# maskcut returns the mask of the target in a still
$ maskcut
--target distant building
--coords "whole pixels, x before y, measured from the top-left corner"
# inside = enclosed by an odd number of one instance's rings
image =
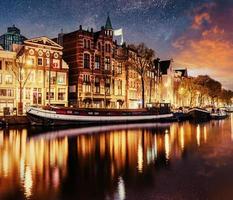
[[[12,44],[23,44],[23,43],[27,38],[22,35],[21,36],[20,30],[21,29],[19,29],[13,25],[12,27],[8,27],[7,29],[7,33],[4,34],[0,36],[0,45],[4,50],[8,50],[8,51],[12,50]]]
[[[173,65],[173,61],[171,60],[164,60],[162,61],[158,61],[156,62],[158,70],[159,81],[158,90],[159,102],[171,103],[172,105],[174,102],[174,97],[173,99],[174,89],[174,76]]]

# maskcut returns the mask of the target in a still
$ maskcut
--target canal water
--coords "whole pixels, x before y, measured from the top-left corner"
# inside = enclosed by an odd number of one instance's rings
[[[0,200],[34,199],[54,200],[82,199],[86,200],[93,199],[109,200],[114,199],[118,200],[129,199],[135,200],[170,199],[233,199],[233,115],[226,120],[214,121],[199,124],[187,122],[182,123],[162,124],[149,123],[145,124],[120,125],[82,128],[57,129],[46,130],[35,128],[23,128],[0,130]]]

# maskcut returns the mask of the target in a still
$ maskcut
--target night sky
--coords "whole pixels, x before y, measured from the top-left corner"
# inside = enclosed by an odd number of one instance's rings
[[[233,0],[146,0],[142,1],[138,0],[116,0],[112,1],[102,0],[48,0],[44,1],[34,0],[0,0],[0,33],[5,33],[8,26],[15,24],[27,38],[33,37],[44,36],[55,37],[62,27],[65,33],[78,29],[80,23],[86,28],[97,30],[105,24],[108,11],[114,28],[123,28],[124,34],[124,38],[127,43],[136,43],[145,42],[149,47],[153,48],[161,59],[173,58],[175,67],[187,67],[191,75],[204,74],[208,74],[214,78],[222,82],[225,88],[233,89],[233,22]]]

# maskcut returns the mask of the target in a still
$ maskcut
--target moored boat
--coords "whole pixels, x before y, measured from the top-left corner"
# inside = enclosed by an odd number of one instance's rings
[[[159,106],[150,108],[140,109],[111,109],[81,108],[75,108],[53,107],[51,106],[42,108],[38,107],[29,107],[27,110],[27,115],[32,125],[52,125],[87,124],[107,124],[122,123],[126,123],[150,121],[164,121],[166,122],[174,120],[174,117],[170,110],[170,105],[166,104],[159,104]]]
[[[213,119],[224,119],[228,117],[227,112],[221,109],[216,110],[218,111],[213,111],[210,115],[212,120]]]
[[[187,112],[191,119],[198,121],[204,121],[209,120],[211,119],[210,112],[204,109],[198,108],[193,108],[189,110],[187,111],[189,112]]]

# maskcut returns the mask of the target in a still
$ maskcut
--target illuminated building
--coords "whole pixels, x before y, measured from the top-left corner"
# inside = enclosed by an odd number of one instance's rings
[[[15,90],[16,88],[16,80],[14,79],[14,75],[11,69],[9,68],[14,64],[16,53],[14,52],[6,51],[2,49],[2,51],[0,48],[0,112],[3,112],[3,108],[5,107],[9,107],[11,112],[15,106],[16,108],[16,98],[15,100],[16,94]]]
[[[17,53],[17,59],[20,59],[19,64],[23,64],[22,68],[23,80],[22,97],[24,108],[30,105],[45,105],[49,104],[54,105],[67,106],[68,102],[68,65],[63,61],[62,56],[62,47],[53,41],[46,37],[39,37],[24,41],[24,45],[15,45],[14,49]],[[17,91],[17,100],[20,101],[20,89],[18,86]],[[19,67],[16,62],[16,67],[20,68]],[[48,94],[50,89],[50,95]]]
[[[133,70],[131,68],[128,63],[128,54],[130,50],[124,45],[118,45],[116,41],[113,41],[113,30],[109,16],[106,25],[102,27],[100,31],[94,32],[93,29],[89,30],[84,30],[82,26],[76,31],[69,33],[60,33],[55,41],[62,45],[63,45],[64,59],[68,64],[70,69],[69,72],[69,104],[74,106],[83,107],[110,108],[138,108],[141,98],[139,78],[138,74]]]

